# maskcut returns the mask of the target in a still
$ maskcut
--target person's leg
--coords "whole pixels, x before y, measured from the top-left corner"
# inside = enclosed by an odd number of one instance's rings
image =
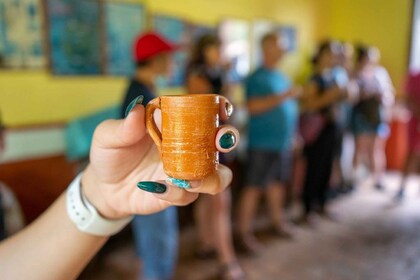
[[[418,156],[414,153],[409,153],[405,161],[402,172],[402,176],[399,188],[394,198],[394,200],[399,201],[401,201],[404,197],[407,180],[410,172],[416,168],[417,168],[418,164]]]
[[[386,158],[385,151],[386,139],[382,137],[378,136],[375,136],[373,140],[373,167],[374,181],[377,188],[382,189],[383,187],[382,185],[381,180],[386,168]]]
[[[246,183],[245,187],[242,191],[239,199],[238,218],[238,240],[241,244],[242,249],[247,252],[253,254],[257,253],[260,250],[261,246],[254,236],[252,226],[260,198],[262,188],[266,183],[266,174],[267,166],[270,162],[270,157],[267,152],[259,150],[250,150],[249,153],[248,163],[246,171]]]
[[[306,163],[306,171],[303,188],[302,196],[302,200],[304,211],[302,216],[298,222],[307,223],[309,217],[313,210],[314,203],[316,191],[317,180],[318,174],[318,168],[319,166],[317,162],[319,154],[318,152],[318,143],[315,143],[310,146],[305,147],[304,156]]]
[[[133,226],[135,244],[137,253],[143,262],[143,277],[140,279],[147,279],[162,280],[171,279],[174,273],[177,260],[178,250],[178,232],[177,211],[176,207],[171,207],[156,214],[141,216],[135,216],[132,224]]]
[[[290,238],[291,234],[286,223],[284,215],[285,203],[286,203],[287,187],[291,180],[292,173],[293,157],[292,150],[286,150],[276,153],[276,158],[274,159],[269,171],[268,180],[269,184],[265,193],[268,207],[273,228],[275,234],[281,237]]]
[[[352,180],[356,183],[358,182],[358,173],[357,175],[358,168],[363,162],[363,160],[367,158],[368,148],[368,144],[369,140],[367,136],[363,134],[357,134],[359,135],[355,135],[355,148],[353,160],[353,176]]]
[[[241,268],[237,263],[236,255],[233,246],[231,220],[231,191],[228,189],[223,192],[214,196],[209,196],[211,204],[208,210],[211,215],[211,221],[212,229],[209,233],[213,234],[214,241],[218,254],[220,264],[221,262],[222,271],[221,271],[223,279],[239,279],[244,276]]]
[[[278,182],[274,182],[269,185],[265,193],[269,211],[271,222],[274,227],[281,227],[283,220],[283,210],[284,204],[286,197],[286,187],[282,184]]]
[[[199,243],[197,250],[197,256],[201,258],[206,258],[211,256],[213,252],[215,244],[214,243],[212,231],[212,225],[208,221],[208,216],[212,206],[212,198],[207,195],[202,195],[198,199],[194,208],[194,214]]]
[[[318,158],[318,162],[319,166],[318,171],[318,177],[316,191],[317,189],[317,198],[319,205],[319,210],[322,215],[326,215],[326,208],[327,196],[329,189],[330,185],[329,184],[331,177],[333,167],[334,155],[334,149],[336,145],[336,128],[335,124],[329,124],[324,130],[320,137],[318,148],[319,157]]]
[[[259,187],[255,186],[249,186],[244,188],[240,197],[239,203],[238,220],[238,228],[240,235],[244,236],[252,233],[252,225],[257,209],[260,198],[261,192]]]

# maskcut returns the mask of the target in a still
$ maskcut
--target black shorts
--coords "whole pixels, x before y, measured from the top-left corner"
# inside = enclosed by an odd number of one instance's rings
[[[292,169],[292,151],[287,151],[277,152],[253,149],[248,151],[248,162],[246,170],[246,187],[255,187],[264,188],[273,183],[281,183],[286,184],[290,182]]]

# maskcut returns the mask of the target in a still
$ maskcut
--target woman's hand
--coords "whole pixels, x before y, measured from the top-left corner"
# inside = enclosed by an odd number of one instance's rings
[[[158,151],[152,140],[146,132],[145,121],[145,110],[143,106],[137,104],[124,120],[108,120],[99,125],[94,134],[90,156],[90,163],[82,177],[82,187],[85,195],[104,217],[111,219],[116,219],[133,214],[149,214],[157,212],[173,205],[186,205],[197,199],[199,193],[206,193],[215,194],[224,190],[232,180],[232,173],[226,166],[219,165],[215,174],[201,181],[190,182],[191,188],[187,190],[179,188],[164,181],[167,177],[164,173]],[[149,192],[138,189],[136,186],[139,181],[160,181]]]

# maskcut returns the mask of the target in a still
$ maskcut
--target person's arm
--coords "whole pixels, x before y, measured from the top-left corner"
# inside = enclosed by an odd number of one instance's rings
[[[325,92],[324,94],[320,95],[318,93],[319,89],[317,84],[314,82],[310,82],[307,86],[304,93],[302,103],[302,109],[305,111],[316,111],[321,109],[335,102],[339,99],[344,96],[344,92],[337,87],[333,87]]]
[[[94,134],[90,156],[90,163],[82,175],[81,180],[82,191],[86,198],[97,210],[100,215],[107,219],[120,219],[133,214],[145,215],[158,212],[172,205],[186,205],[197,199],[199,193],[206,193],[215,194],[224,190],[229,184],[232,178],[232,172],[225,166],[219,164],[215,174],[200,181],[191,182],[191,189],[182,189],[174,186],[164,181],[166,177],[164,173],[157,149],[146,132],[145,123],[145,111],[143,106],[135,106],[125,120],[108,120],[99,125]],[[0,243],[0,269],[2,279],[75,279],[89,261],[109,238],[96,236],[79,231],[75,224],[71,222],[66,210],[66,200],[63,193],[46,212],[25,229],[13,236]],[[145,181],[162,182],[150,184],[147,191],[136,188],[137,183]],[[218,134],[217,142],[223,136]],[[235,128],[226,127],[230,131]]]
[[[293,88],[284,93],[279,95],[274,93],[266,96],[258,97],[252,97],[247,101],[248,112],[252,115],[256,115],[264,113],[271,110],[287,100],[287,99],[297,97],[300,93],[300,89],[296,88]]]
[[[90,260],[104,244],[109,237],[103,237],[91,235],[78,230],[68,217],[66,210],[66,201],[64,193],[45,213],[33,223],[19,233],[7,239],[0,244],[0,270],[4,279],[75,279]]]

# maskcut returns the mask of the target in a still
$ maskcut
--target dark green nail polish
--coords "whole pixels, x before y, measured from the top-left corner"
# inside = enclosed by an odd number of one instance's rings
[[[140,189],[148,192],[161,194],[165,192],[166,192],[167,187],[165,185],[155,182],[141,182],[137,183],[138,188],[140,188]]]
[[[231,148],[235,145],[236,141],[236,139],[235,135],[231,132],[226,132],[226,133],[222,135],[219,141],[220,145],[223,149],[227,149]]]
[[[129,105],[127,107],[125,113],[125,117],[127,117],[127,116],[134,107],[138,104],[142,104],[143,100],[143,95],[139,95],[139,96],[135,98],[135,99],[131,101]]]

